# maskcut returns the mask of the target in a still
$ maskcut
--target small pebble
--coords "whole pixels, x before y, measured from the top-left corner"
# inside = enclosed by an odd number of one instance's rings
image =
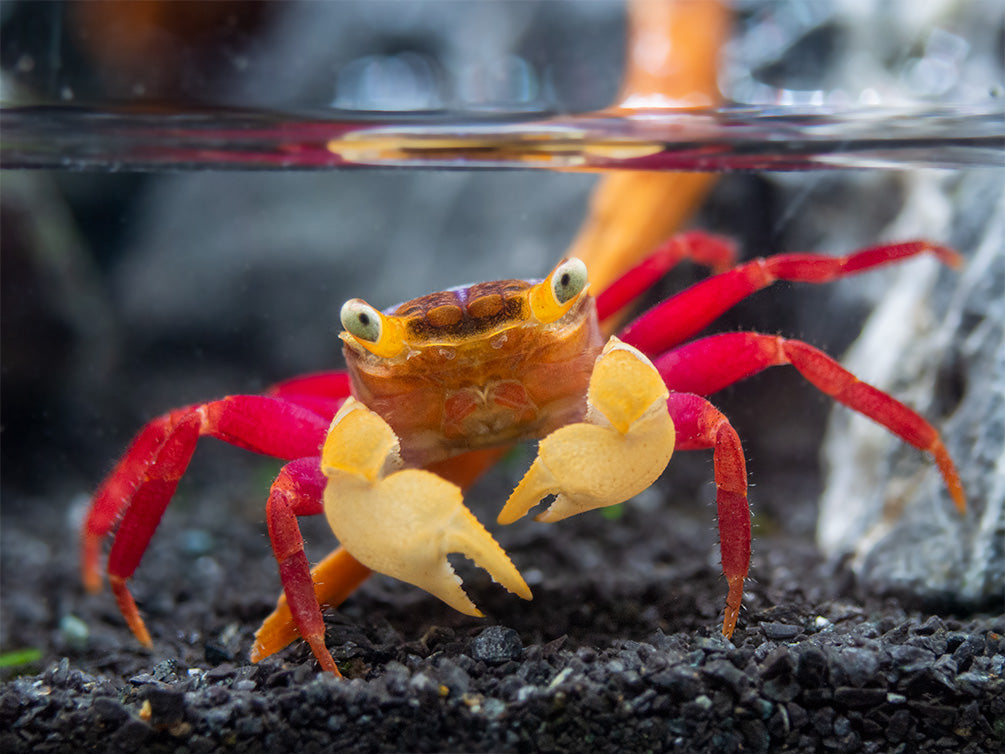
[[[88,625],[81,619],[71,614],[66,614],[61,619],[59,625],[60,637],[67,647],[76,651],[83,651],[88,647],[90,633]]]
[[[523,647],[518,633],[513,629],[501,626],[489,626],[471,641],[471,651],[474,658],[490,664],[500,664],[507,661],[519,659],[523,653]]]
[[[791,624],[774,622],[760,623],[761,628],[764,633],[766,638],[770,640],[780,641],[793,638],[799,634],[802,630],[800,626]]]

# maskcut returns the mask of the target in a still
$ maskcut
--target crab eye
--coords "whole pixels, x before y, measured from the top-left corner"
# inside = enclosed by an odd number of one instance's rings
[[[361,299],[351,299],[342,306],[340,313],[341,324],[349,333],[361,340],[372,343],[377,343],[381,336],[381,318],[380,313]]]
[[[560,264],[551,275],[551,284],[552,292],[558,304],[563,305],[570,301],[582,292],[587,285],[588,275],[586,265],[577,258],[573,257]]]

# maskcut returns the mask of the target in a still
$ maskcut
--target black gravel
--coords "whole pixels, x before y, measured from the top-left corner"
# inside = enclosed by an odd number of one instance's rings
[[[821,562],[811,545],[794,538],[759,538],[744,614],[731,643],[715,628],[725,589],[714,565],[714,535],[700,518],[653,509],[647,499],[614,522],[593,514],[563,526],[517,525],[499,533],[536,592],[531,604],[505,594],[462,561],[467,585],[491,618],[481,621],[458,615],[421,592],[385,579],[374,579],[328,619],[328,642],[346,678],[340,681],[321,673],[302,642],[255,666],[246,661],[252,633],[274,597],[275,587],[248,588],[247,577],[269,581],[270,553],[258,526],[226,518],[226,506],[191,530],[170,514],[135,579],[135,590],[156,640],[153,652],[142,651],[124,628],[109,594],[87,598],[77,584],[75,554],[36,527],[31,511],[4,520],[4,627],[8,645],[45,646],[44,669],[15,677],[9,669],[0,696],[0,751],[88,751],[570,751],[588,745],[593,751],[993,751],[1005,748],[1005,617],[911,610],[899,602],[859,594],[841,568]],[[676,532],[651,523],[675,520]]]

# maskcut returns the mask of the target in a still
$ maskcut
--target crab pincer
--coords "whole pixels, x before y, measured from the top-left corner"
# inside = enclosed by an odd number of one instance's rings
[[[371,569],[422,588],[464,614],[478,616],[482,615],[461,588],[461,583],[446,557],[450,553],[461,553],[486,570],[493,579],[509,591],[529,601],[532,596],[529,588],[502,548],[463,503],[461,488],[428,471],[402,467],[399,440],[387,422],[357,400],[349,398],[334,418],[322,452],[322,471],[329,480],[324,495],[324,511],[335,535],[354,558]]]
[[[572,423],[551,433],[540,442],[538,456],[497,517],[500,524],[509,524],[523,516],[544,497],[554,494],[557,498],[536,520],[552,523],[579,513],[624,502],[649,487],[666,468],[674,449],[675,429],[667,408],[668,389],[650,360],[638,350],[612,336],[605,346],[594,367],[587,392],[587,411],[583,422]]]

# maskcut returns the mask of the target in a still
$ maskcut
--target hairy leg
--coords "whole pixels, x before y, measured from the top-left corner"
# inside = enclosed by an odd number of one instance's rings
[[[857,378],[826,353],[801,341],[751,332],[716,334],[691,342],[654,359],[654,363],[671,389],[707,395],[772,366],[792,365],[814,386],[839,402],[881,424],[906,442],[934,457],[957,509],[962,513],[966,507],[964,491],[956,469],[937,431],[927,420],[894,398]]]
[[[957,267],[961,262],[960,255],[949,249],[923,240],[867,248],[841,257],[804,253],[782,254],[753,260],[696,284],[669,299],[630,323],[619,336],[626,342],[635,346],[651,357],[669,349],[697,333],[742,299],[780,280],[795,282],[825,283],[928,252],[947,264]]]

